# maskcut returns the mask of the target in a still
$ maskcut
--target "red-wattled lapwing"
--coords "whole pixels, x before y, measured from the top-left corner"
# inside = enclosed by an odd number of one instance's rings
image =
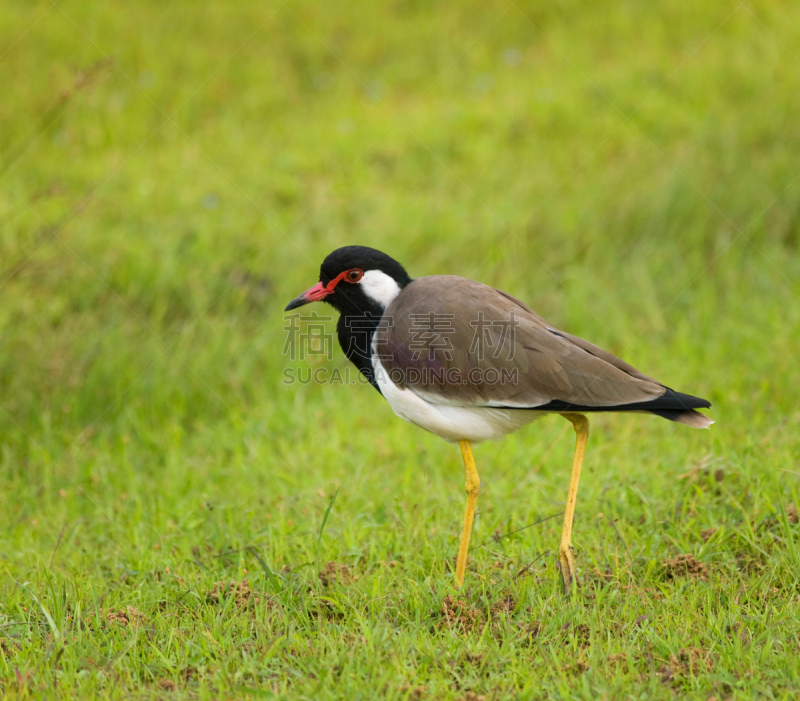
[[[589,432],[588,412],[626,412],[649,413],[696,428],[708,428],[712,419],[694,409],[711,407],[709,401],[672,390],[595,345],[554,328],[515,297],[484,284],[456,276],[429,276],[412,280],[401,265],[383,252],[363,246],[347,246],[333,251],[320,266],[320,282],[289,303],[285,311],[322,299],[340,312],[337,328],[339,342],[347,357],[390,404],[396,415],[453,443],[459,442],[465,467],[467,500],[455,573],[456,584],[462,585],[480,481],[469,444],[506,435],[547,413],[559,413],[574,425],[576,443],[559,550],[562,577],[566,591],[577,576],[571,533],[581,467]]]

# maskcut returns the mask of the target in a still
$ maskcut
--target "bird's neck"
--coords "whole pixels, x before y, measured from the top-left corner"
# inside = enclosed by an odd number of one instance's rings
[[[376,390],[380,390],[375,380],[372,362],[372,340],[383,313],[382,309],[348,314],[343,313],[339,318],[337,325],[338,340],[342,349],[347,357]]]

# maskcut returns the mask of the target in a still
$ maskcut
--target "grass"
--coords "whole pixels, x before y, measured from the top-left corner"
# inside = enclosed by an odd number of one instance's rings
[[[800,10],[792,3],[414,3],[170,3],[13,2],[0,27],[0,498],[0,685],[7,698],[239,698],[388,699],[637,698],[795,698],[800,688],[800,574],[797,341],[800,336],[800,181],[797,176]],[[348,242],[374,245],[404,262],[412,275],[459,274],[496,285],[527,301],[552,323],[606,347],[676,388],[710,398],[716,425],[702,432],[643,416],[601,416],[594,421],[576,517],[575,543],[584,584],[571,598],[562,596],[553,564],[572,451],[571,427],[555,416],[474,451],[483,482],[465,588],[454,591],[452,569],[464,500],[459,450],[403,422],[367,386],[283,384],[283,370],[307,365],[284,357],[284,304],[314,282],[324,254]],[[348,366],[337,348],[328,369]]]

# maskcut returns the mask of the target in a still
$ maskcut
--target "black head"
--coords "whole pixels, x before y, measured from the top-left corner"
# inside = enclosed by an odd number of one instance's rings
[[[403,267],[389,256],[375,249],[362,246],[347,246],[335,250],[327,256],[321,265],[319,283],[296,298],[286,308],[286,312],[311,302],[323,300],[343,314],[352,315],[370,313],[380,316],[401,289],[412,281]]]

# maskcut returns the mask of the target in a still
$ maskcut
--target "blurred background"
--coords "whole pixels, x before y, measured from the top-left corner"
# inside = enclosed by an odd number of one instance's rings
[[[556,326],[597,343],[676,389],[711,399],[714,427],[700,432],[642,415],[596,417],[579,496],[574,539],[582,572],[610,585],[583,619],[609,644],[595,647],[598,688],[559,674],[527,642],[489,649],[487,673],[468,682],[489,695],[489,680],[509,675],[509,699],[528,683],[538,695],[582,687],[588,698],[619,698],[629,682],[672,692],[653,673],[654,660],[680,660],[685,644],[726,652],[729,684],[770,684],[796,672],[798,551],[791,543],[800,471],[798,356],[800,322],[800,4],[788,2],[355,2],[58,2],[5,0],[0,25],[0,322],[0,625],[4,631],[2,674],[22,687],[28,670],[43,670],[39,696],[55,681],[85,698],[107,681],[121,696],[144,685],[206,684],[220,692],[263,681],[318,699],[316,680],[352,661],[382,688],[400,689],[418,664],[417,651],[451,643],[453,658],[429,668],[437,698],[453,698],[451,663],[463,652],[435,621],[449,581],[463,506],[463,467],[454,447],[397,419],[376,391],[360,385],[283,384],[285,369],[347,368],[338,347],[330,360],[287,358],[284,305],[317,281],[320,261],[339,245],[362,244],[380,248],[404,264],[411,275],[456,274],[497,286],[522,299]],[[532,614],[560,641],[573,613],[560,600],[552,562],[574,440],[568,423],[553,416],[475,452],[483,482],[468,576],[479,587],[511,587],[520,604],[504,640],[527,634]],[[365,640],[366,622],[332,617],[324,562],[360,573],[342,596],[342,611],[372,611],[396,651],[380,658]],[[251,580],[255,591],[279,591],[282,608],[263,607],[222,624],[218,581]],[[605,653],[626,654],[618,623],[623,595],[628,628],[642,650],[619,687],[604,686]],[[149,622],[138,639],[74,623],[99,605]],[[711,566],[714,592],[662,569],[674,554],[693,553],[702,579]],[[705,609],[720,591],[753,591],[747,614],[722,630],[733,603]],[[365,683],[343,674],[339,691],[352,699]],[[728,630],[743,630],[760,644],[747,647]]]
[[[151,550],[177,522],[189,544],[205,540],[223,547],[267,536],[266,511],[294,508],[295,529],[319,518],[336,486],[346,485],[336,505],[342,519],[364,512],[383,524],[388,494],[446,501],[441,527],[457,532],[462,472],[451,447],[397,420],[375,392],[365,387],[284,385],[283,369],[304,364],[284,357],[284,305],[316,281],[320,262],[335,247],[355,243],[378,247],[404,263],[411,275],[458,274],[498,286],[523,299],[553,324],[598,343],[679,390],[710,398],[717,423],[710,432],[693,432],[639,417],[601,417],[590,454],[607,477],[586,488],[587,510],[604,489],[637,477],[663,498],[665,512],[683,498],[670,475],[711,464],[741,476],[741,494],[766,479],[768,501],[791,496],[798,446],[797,352],[800,335],[800,53],[800,6],[787,2],[534,3],[320,2],[10,2],[4,4],[0,43],[0,504],[7,519],[5,559],[23,570],[52,548],[64,523],[86,518],[97,560],[146,557],[169,557]],[[500,446],[482,450],[488,494],[482,518],[520,525],[561,501],[572,443],[561,423],[545,421]],[[512,496],[533,463],[543,469],[540,493]],[[331,367],[347,366],[337,347]],[[499,510],[511,498],[519,512]]]

